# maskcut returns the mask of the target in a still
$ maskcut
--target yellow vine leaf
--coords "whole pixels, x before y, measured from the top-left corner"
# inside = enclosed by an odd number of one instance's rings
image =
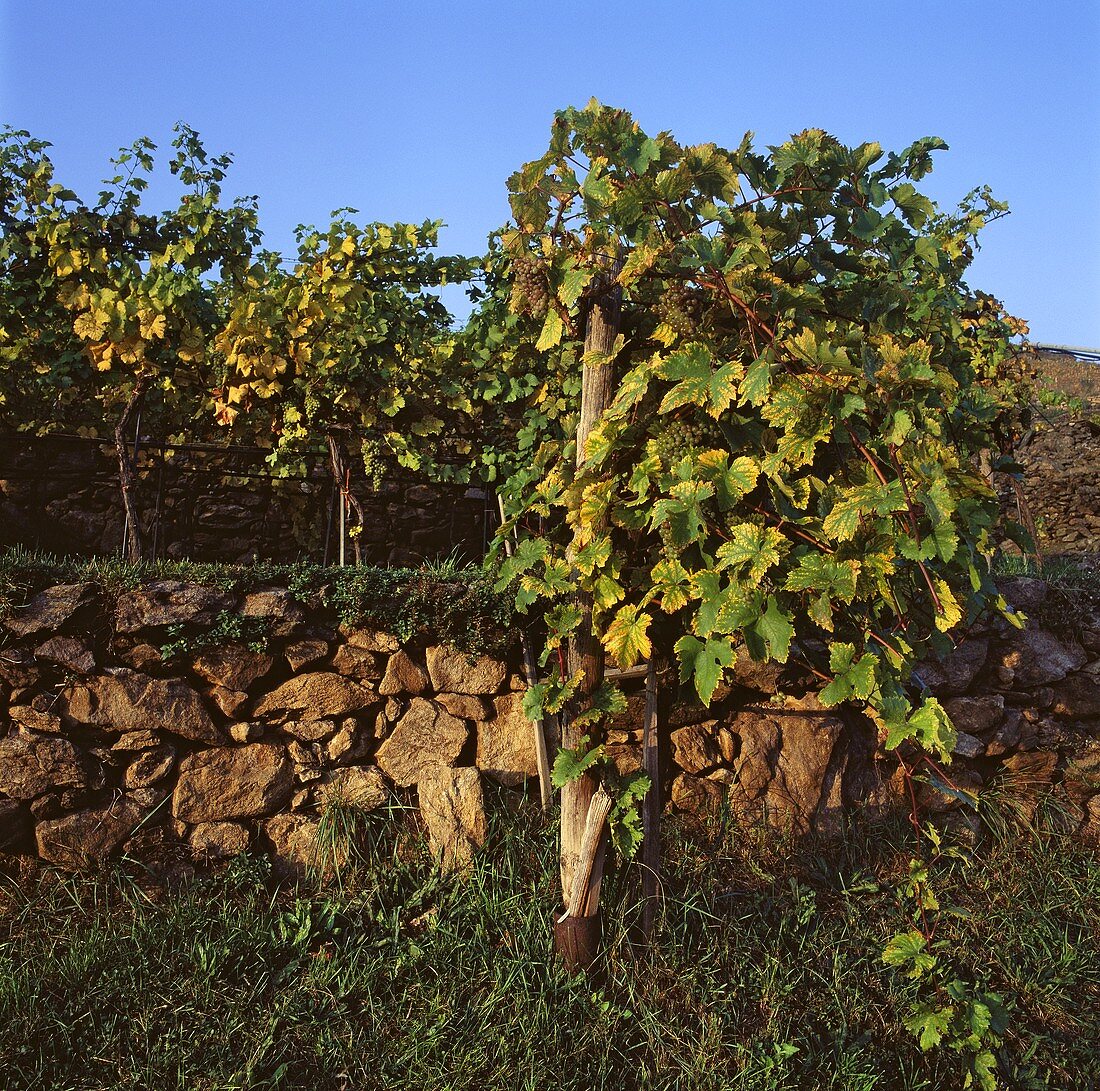
[[[644,612],[635,604],[626,604],[619,609],[602,638],[604,646],[623,669],[628,668],[636,664],[640,659],[648,657],[651,653],[652,645],[647,632],[652,620],[649,614]]]

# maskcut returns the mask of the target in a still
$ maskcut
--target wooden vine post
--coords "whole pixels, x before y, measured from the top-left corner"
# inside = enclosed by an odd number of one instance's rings
[[[563,898],[567,913],[555,926],[555,949],[572,969],[587,969],[598,953],[600,932],[598,911],[606,841],[603,815],[596,830],[588,834],[588,854],[584,853],[590,811],[599,784],[595,773],[587,772],[564,785],[561,791],[561,838],[560,869]],[[615,282],[618,262],[589,309],[586,326],[580,416],[577,430],[576,461],[578,468],[583,464],[586,442],[595,424],[612,402],[614,390],[614,352],[620,324],[621,289]],[[590,593],[578,591],[575,600],[583,618],[568,643],[568,667],[570,674],[584,672],[570,714],[563,719],[561,745],[568,750],[578,746],[585,731],[574,726],[575,716],[585,709],[604,677],[604,648],[592,628],[593,599]],[[584,873],[580,890],[574,891],[578,871]]]

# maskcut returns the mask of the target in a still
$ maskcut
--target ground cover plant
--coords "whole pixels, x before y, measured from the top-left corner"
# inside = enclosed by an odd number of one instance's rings
[[[468,652],[505,654],[512,638],[509,599],[495,590],[493,577],[478,567],[446,562],[426,563],[414,569],[364,566],[333,568],[310,563],[237,565],[170,561],[133,563],[116,559],[61,558],[17,548],[0,553],[0,621],[47,586],[68,582],[88,582],[99,586],[106,595],[133,589],[150,580],[178,580],[240,593],[271,585],[285,588],[300,603],[327,608],[336,622],[391,631],[402,640],[429,637],[450,643]],[[219,639],[262,640],[263,635],[249,619],[226,615],[207,628],[188,627],[171,638],[182,642],[179,650],[196,649]]]
[[[278,886],[264,861],[240,857],[219,874],[190,879],[155,877],[132,862],[98,876],[65,877],[46,871],[0,884],[0,1084],[9,1089],[187,1088],[448,1089],[495,1087],[758,1089],[938,1089],[962,1086],[964,1064],[949,1048],[925,1054],[901,1021],[922,986],[882,961],[882,946],[905,912],[894,891],[913,850],[906,824],[851,832],[831,847],[738,833],[717,816],[703,827],[673,827],[661,922],[654,946],[634,947],[638,880],[632,868],[607,877],[606,949],[594,977],[570,976],[547,955],[557,864],[537,807],[500,799],[492,809],[490,841],[467,882],[442,878],[400,811],[360,824],[358,863],[324,886]],[[1004,997],[1012,1019],[997,1052],[1006,1087],[1086,1088],[1100,1080],[1100,862],[1056,833],[1019,827],[1008,818],[987,831],[971,862],[955,861],[942,878],[942,891],[958,909],[943,925],[962,971]]]

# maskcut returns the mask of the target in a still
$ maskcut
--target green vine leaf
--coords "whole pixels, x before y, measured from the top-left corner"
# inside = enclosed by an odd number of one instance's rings
[[[685,682],[691,679],[703,704],[708,706],[725,668],[732,665],[736,656],[735,650],[728,642],[719,640],[708,640],[704,642],[689,634],[680,638],[675,645],[680,667],[680,681]]]
[[[928,950],[928,944],[924,935],[918,931],[912,930],[894,936],[888,943],[883,953],[882,961],[894,967],[905,970],[909,978],[918,978],[936,967],[936,958]]]
[[[603,773],[603,782],[613,796],[614,801],[608,817],[609,832],[615,849],[622,859],[629,860],[634,858],[642,842],[643,834],[641,815],[639,805],[651,786],[649,775],[639,771],[624,777],[612,771],[613,767],[608,761],[609,768]]]
[[[560,749],[555,759],[551,776],[552,784],[558,789],[579,778],[585,773],[594,768],[603,756],[603,746],[593,746],[590,738],[586,734],[573,749]]]
[[[584,576],[590,576],[598,569],[603,569],[608,563],[611,557],[612,541],[609,535],[603,535],[593,539],[575,553],[573,560],[576,567]]]
[[[954,1006],[937,1007],[926,1003],[916,1005],[910,1015],[905,1018],[904,1024],[909,1031],[918,1037],[921,1050],[926,1052],[939,1045],[948,1032],[955,1015]]]
[[[787,591],[800,591],[811,590],[825,593],[827,599],[834,597],[844,603],[851,602],[856,595],[857,581],[861,566],[858,560],[839,561],[834,558],[817,553],[811,553],[801,557],[797,566],[788,574],[784,587]]]
[[[657,370],[661,378],[675,381],[675,385],[667,392],[657,411],[667,415],[683,405],[693,404],[705,408],[711,416],[718,417],[731,405],[737,395],[737,383],[743,374],[743,369],[737,361],[727,361],[715,369],[710,347],[698,342],[691,342],[679,351],[671,354],[660,363]]]
[[[760,467],[756,460],[749,456],[739,456],[731,460],[725,452],[714,450],[701,453],[696,461],[700,475],[714,487],[718,509],[723,512],[733,509],[745,495],[753,489],[760,475]]]
[[[524,696],[522,704],[526,717],[533,722],[538,722],[548,714],[555,715],[561,712],[567,702],[574,696],[583,678],[583,672],[578,672],[566,680],[562,678],[556,666],[547,681],[529,686]]]
[[[916,710],[909,714],[905,701],[901,702],[901,708],[896,707],[892,709],[886,720],[888,732],[885,742],[886,749],[894,749],[905,741],[911,739],[927,751],[946,763],[950,762],[956,739],[956,733],[948,715],[936,698],[925,698]]]
[[[739,385],[739,398],[741,403],[753,406],[759,406],[763,404],[771,388],[772,374],[772,359],[767,355],[762,355],[753,361]]]
[[[677,558],[669,559],[665,558],[658,562],[651,570],[650,577],[655,596],[659,597],[661,609],[667,613],[674,613],[686,605],[691,597],[689,573]]]
[[[759,582],[770,568],[779,563],[781,555],[787,551],[790,543],[777,529],[751,523],[741,523],[730,528],[730,539],[717,549],[718,569],[737,568],[748,565],[748,578],[754,582]]]
[[[833,707],[853,697],[863,700],[869,699],[875,688],[875,669],[878,659],[870,652],[857,658],[855,646],[850,643],[837,642],[830,646],[830,669],[833,673],[833,680],[819,693],[819,698],[826,707]]]
[[[572,722],[574,728],[578,729],[602,723],[609,717],[621,714],[627,707],[626,697],[619,688],[612,683],[605,680],[589,698],[587,707],[574,718]]]
[[[794,627],[790,617],[780,609],[775,596],[768,596],[766,611],[753,626],[745,631],[746,643],[752,656],[757,659],[772,659],[782,663],[788,660],[794,631]]]

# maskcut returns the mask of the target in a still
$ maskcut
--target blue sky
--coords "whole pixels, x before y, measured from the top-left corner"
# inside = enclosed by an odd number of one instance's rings
[[[183,119],[200,131],[211,150],[235,153],[231,190],[259,195],[267,245],[287,249],[297,222],[324,222],[332,209],[352,204],[365,220],[445,220],[444,247],[472,254],[507,216],[505,180],[521,163],[544,150],[553,110],[594,97],[629,110],[651,131],[670,129],[680,141],[736,144],[747,129],[769,144],[811,125],[826,128],[848,144],[874,138],[890,149],[931,133],[950,143],[924,187],[936,200],[953,205],[973,186],[987,182],[1014,214],[989,228],[970,279],[1031,321],[1035,340],[1100,347],[1100,85],[1094,76],[1100,49],[1100,4],[1093,0],[839,2],[559,0],[555,3],[297,0],[0,0],[0,119],[51,141],[62,181],[91,196],[112,152],[142,134],[166,145],[173,122]],[[158,208],[169,200],[166,182],[150,193]]]

